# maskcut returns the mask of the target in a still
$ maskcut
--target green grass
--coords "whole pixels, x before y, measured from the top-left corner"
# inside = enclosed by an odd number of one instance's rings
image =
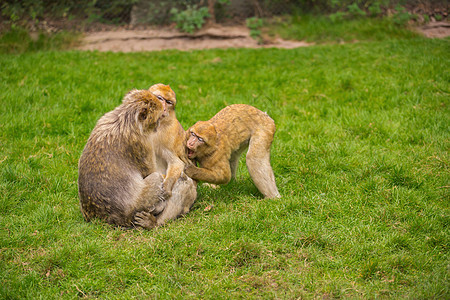
[[[287,298],[405,298],[424,299],[449,297],[449,223],[449,143],[450,40],[411,39],[311,47],[288,50],[267,49],[216,50],[187,52],[169,51],[146,53],[46,52],[0,55],[1,78],[0,85],[0,299],[64,298],[71,299],[77,297],[124,299],[131,298]],[[187,216],[152,231],[124,230],[99,222],[85,223],[79,210],[77,191],[77,162],[86,141],[98,118],[119,104],[124,94],[132,88],[146,88],[157,82],[169,83],[178,95],[177,117],[185,128],[197,121],[208,119],[227,104],[247,103],[268,112],[278,125],[272,151],[272,162],[282,200],[264,200],[252,183],[242,160],[236,181],[215,190],[200,186],[198,199]]]
[[[56,50],[64,50],[69,49],[78,44],[81,34],[74,32],[62,31],[51,34],[43,32],[39,32],[29,33],[26,29],[19,27],[15,27],[10,30],[0,33],[0,53],[19,53],[43,51]]]
[[[332,20],[329,16],[307,15],[293,15],[295,16],[276,17],[268,21],[264,30],[268,35],[275,36],[279,36],[284,39],[291,40],[304,40],[310,42],[320,43],[341,42],[366,41],[383,41],[389,39],[408,39],[417,37],[419,33],[409,30],[406,26],[396,24],[392,18],[363,18],[336,20]]]

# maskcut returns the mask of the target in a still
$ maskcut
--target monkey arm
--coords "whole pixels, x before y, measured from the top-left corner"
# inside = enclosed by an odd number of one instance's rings
[[[214,168],[201,168],[191,165],[186,166],[185,171],[186,175],[187,175],[193,179],[198,181],[202,181],[215,184],[227,184],[231,179],[231,171],[229,163],[222,163],[214,166]]]
[[[165,179],[163,184],[164,190],[171,194],[173,187],[175,183],[181,175],[185,166],[184,162],[177,156],[173,153],[172,152],[165,150],[167,151],[163,151],[162,156],[165,161],[166,159],[167,165],[167,169]]]

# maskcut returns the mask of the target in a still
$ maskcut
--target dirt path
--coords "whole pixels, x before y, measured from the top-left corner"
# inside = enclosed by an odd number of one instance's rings
[[[308,46],[311,44],[300,41],[288,41],[277,39],[268,44],[259,45],[257,41],[251,37],[248,28],[244,26],[214,26],[199,31],[192,35],[186,34],[173,29],[122,30],[87,33],[83,40],[79,49],[84,50],[94,50],[119,52],[152,51],[170,49],[188,50],[199,49],[226,48],[258,48],[269,47],[292,48]]]
[[[82,50],[92,50],[122,52],[153,51],[170,49],[187,50],[221,48],[265,48],[269,47],[286,48],[295,48],[313,45],[302,41],[289,41],[277,39],[263,45],[258,44],[258,42],[250,36],[249,28],[243,26],[216,26],[203,29],[192,35],[185,34],[173,29],[120,30],[114,31],[91,32],[86,34],[79,49]],[[435,22],[419,28],[417,30],[429,38],[441,38],[450,36],[450,23],[444,22]]]

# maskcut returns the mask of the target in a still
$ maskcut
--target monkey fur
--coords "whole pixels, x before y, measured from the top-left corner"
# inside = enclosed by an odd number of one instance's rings
[[[152,86],[148,89],[165,105],[166,111],[164,116],[161,120],[154,140],[155,142],[155,149],[158,155],[164,159],[157,162],[165,163],[157,166],[159,171],[166,174],[164,182],[164,188],[170,193],[174,184],[184,170],[185,164],[189,162],[186,154],[185,147],[186,133],[176,117],[175,111],[176,101],[176,95],[170,86],[159,83]]]
[[[122,104],[99,119],[88,140],[79,161],[79,173],[78,184],[81,210],[85,219],[89,221],[96,217],[106,221],[111,224],[126,227],[141,227],[149,229],[162,224],[166,221],[188,211],[183,207],[163,213],[167,207],[171,207],[166,200],[169,196],[163,187],[164,176],[157,172],[157,161],[161,160],[154,151],[155,136],[162,118],[166,112],[165,107],[155,95],[147,90],[133,90],[124,97]],[[186,178],[179,177],[174,185],[172,194],[176,196],[172,201],[177,203],[186,198],[179,196],[185,192],[196,197],[196,190],[192,190],[192,186],[186,186]]]
[[[208,121],[199,121],[187,130],[189,138],[186,143],[186,150],[190,159],[199,163],[200,168],[193,164],[187,165],[185,172],[188,176],[195,180],[216,184],[225,184],[235,177],[240,155],[248,148],[246,159],[247,168],[251,177],[259,191],[267,198],[280,198],[270,161],[270,150],[276,129],[274,121],[265,113],[252,106],[243,104],[234,104],[224,108]]]
[[[149,91],[153,93],[163,104],[166,107],[164,116],[160,121],[156,134],[153,139],[154,143],[154,150],[156,154],[156,166],[158,173],[165,174],[164,185],[164,189],[172,196],[166,201],[164,210],[161,214],[157,216],[157,225],[163,224],[168,220],[187,213],[197,197],[196,182],[183,173],[186,163],[190,163],[185,150],[186,132],[177,119],[175,111],[176,103],[176,94],[169,86],[159,83],[150,87]]]

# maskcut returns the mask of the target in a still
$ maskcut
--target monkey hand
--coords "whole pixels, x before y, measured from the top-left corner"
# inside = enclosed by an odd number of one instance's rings
[[[168,191],[164,189],[163,190],[163,197],[165,200],[169,199],[172,195],[172,191]]]
[[[172,196],[172,192],[167,190],[164,184],[161,187],[160,194],[159,192],[159,197],[160,201],[163,201],[167,200]]]
[[[175,176],[171,176],[167,175],[166,176],[163,183],[163,189],[166,193],[169,199],[172,195],[172,190],[179,176],[179,175]],[[180,171],[180,175],[182,172],[180,169]]]
[[[197,167],[193,164],[188,164],[190,165],[186,165],[184,172],[186,175],[192,178],[195,174],[197,170]]]

